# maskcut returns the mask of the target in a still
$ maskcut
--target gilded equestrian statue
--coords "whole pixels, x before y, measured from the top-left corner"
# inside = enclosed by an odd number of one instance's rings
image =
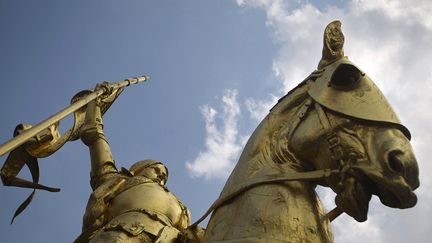
[[[372,195],[377,195],[384,205],[402,209],[412,207],[416,204],[417,198],[413,191],[419,187],[419,170],[410,143],[411,133],[400,121],[382,93],[370,78],[346,57],[343,50],[344,38],[339,21],[333,21],[325,28],[322,57],[317,69],[296,87],[278,101],[252,134],[219,197],[196,223],[191,224],[189,211],[178,198],[165,187],[169,172],[162,162],[155,160],[145,160],[137,162],[130,168],[117,169],[111,154],[110,148],[103,132],[102,115],[126,86],[148,80],[147,76],[129,79],[114,84],[104,83],[96,86],[95,90],[79,92],[73,99],[71,106],[32,128],[20,124],[15,131],[16,138],[0,146],[0,155],[12,150],[1,170],[1,178],[5,185],[56,191],[60,189],[40,185],[37,158],[49,156],[61,147],[65,142],[80,138],[89,148],[91,164],[91,186],[93,191],[89,199],[83,221],[83,231],[75,242],[169,242],[243,243],[250,242],[321,243],[334,242],[329,222],[340,214],[345,213],[360,222],[367,221],[368,208]],[[317,185],[329,187],[336,193],[335,202],[337,207],[327,215],[315,191]],[[71,112],[75,113],[75,125],[61,137],[58,132],[58,121]],[[33,178],[33,183],[16,177],[25,164],[29,167]],[[34,191],[17,210],[14,217],[24,210],[33,198]],[[197,225],[211,213],[211,217],[205,231]]]
[[[410,132],[399,120],[384,96],[370,78],[346,57],[343,50],[344,38],[339,21],[333,21],[325,28],[323,53],[317,69],[295,88],[282,97],[258,126],[249,139],[236,165],[228,179],[218,199],[206,213],[213,211],[206,230],[204,241],[208,243],[225,242],[233,243],[248,242],[265,242],[310,243],[333,242],[329,220],[344,212],[360,222],[367,220],[368,206],[372,195],[377,195],[383,204],[395,208],[409,208],[416,204],[417,199],[413,191],[419,186],[418,167],[410,143]],[[337,194],[335,200],[337,207],[329,218],[325,213],[322,205],[315,191],[317,185],[329,187]]]

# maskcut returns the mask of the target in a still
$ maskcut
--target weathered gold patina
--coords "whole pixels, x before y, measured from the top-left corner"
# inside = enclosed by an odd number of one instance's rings
[[[317,70],[281,99],[264,119],[249,139],[237,164],[230,176],[219,198],[206,214],[213,212],[206,230],[204,242],[285,242],[289,243],[306,242],[333,242],[329,221],[344,211],[359,222],[367,220],[368,207],[372,194],[376,194],[385,205],[397,208],[406,208],[415,206],[417,199],[413,192],[419,185],[417,164],[409,142],[410,136],[408,129],[401,123],[382,94],[369,77],[362,72],[343,55],[344,38],[339,21],[334,21],[327,26],[324,35],[323,55]],[[336,209],[326,216],[315,190],[316,185],[329,186],[336,194]]]
[[[89,147],[91,158],[91,186],[94,190],[89,199],[84,217],[82,233],[75,242],[91,242],[95,243],[114,242],[178,242],[186,229],[190,224],[190,213],[180,200],[169,191],[165,186],[168,176],[168,170],[161,161],[151,160],[144,160],[136,163],[128,170],[124,168],[118,171],[113,160],[110,148],[103,132],[102,117],[100,109],[102,105],[99,99],[88,104],[86,114],[85,122],[80,131],[81,140]]]
[[[71,100],[71,105],[58,112],[50,117],[34,126],[26,124],[18,124],[13,134],[14,138],[0,145],[0,156],[11,151],[2,167],[0,173],[1,180],[5,186],[14,186],[34,189],[25,201],[19,206],[14,215],[11,222],[29,205],[33,198],[36,189],[58,192],[61,189],[49,187],[39,184],[39,167],[37,159],[49,156],[54,153],[63,146],[66,142],[75,140],[79,138],[79,131],[83,125],[86,111],[86,105],[95,100],[99,100],[101,105],[100,110],[102,114],[106,112],[123,90],[127,86],[147,81],[149,77],[145,75],[144,76],[136,77],[113,83],[105,82],[96,86],[95,91],[85,90],[77,93]],[[59,128],[59,121],[72,113],[74,114],[74,124],[64,134],[60,135]],[[32,175],[32,181],[25,180],[17,177],[24,165],[27,165]]]
[[[70,107],[31,129],[25,125],[18,126],[14,134],[17,138],[0,146],[0,155],[12,150],[1,170],[3,184],[53,191],[59,190],[38,184],[39,174],[36,158],[51,155],[67,141],[79,138],[89,147],[91,164],[91,186],[93,190],[88,202],[83,221],[83,231],[75,242],[224,242],[231,243],[250,242],[323,243],[334,242],[329,222],[344,212],[360,222],[367,220],[369,201],[376,194],[384,205],[395,208],[409,208],[416,204],[417,198],[413,191],[419,186],[418,167],[409,141],[411,136],[409,131],[400,121],[386,99],[373,81],[346,57],[343,50],[344,38],[339,21],[334,21],[327,26],[324,33],[324,45],[321,59],[316,70],[295,88],[279,100],[250,137],[238,162],[227,181],[220,196],[201,219],[190,226],[190,214],[182,202],[165,187],[169,170],[158,160],[145,160],[135,163],[130,169],[116,168],[109,145],[103,132],[102,115],[118,95],[124,85],[141,81],[139,79],[114,86],[106,83],[96,86],[94,92],[86,91],[77,95]],[[326,214],[315,192],[316,185],[330,187],[336,194],[335,200],[337,208]],[[75,112],[76,125],[67,132],[65,137],[57,134],[57,123],[68,112]],[[33,182],[15,178],[25,163],[30,167],[33,177]],[[197,224],[211,213],[211,217],[205,232]],[[35,192],[17,210],[15,216],[27,207]]]

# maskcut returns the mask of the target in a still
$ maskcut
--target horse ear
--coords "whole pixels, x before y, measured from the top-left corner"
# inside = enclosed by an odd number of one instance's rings
[[[335,20],[327,25],[324,32],[323,45],[322,57],[317,68],[320,69],[333,62],[343,57],[344,55],[343,47],[344,43],[344,36],[341,29],[341,23],[339,20]]]

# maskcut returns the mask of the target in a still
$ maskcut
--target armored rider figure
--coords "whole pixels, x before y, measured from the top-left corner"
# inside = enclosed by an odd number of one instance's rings
[[[80,132],[81,139],[89,148],[91,160],[91,179],[90,183],[93,190],[88,202],[83,220],[82,233],[74,242],[88,242],[97,243],[102,242],[106,243],[111,242],[180,242],[184,231],[190,224],[190,215],[189,211],[178,198],[167,189],[165,185],[168,177],[168,170],[161,161],[151,160],[144,160],[133,164],[129,170],[124,168],[117,170],[111,152],[110,148],[103,131],[100,100],[96,100],[88,104],[86,114],[85,122]]]

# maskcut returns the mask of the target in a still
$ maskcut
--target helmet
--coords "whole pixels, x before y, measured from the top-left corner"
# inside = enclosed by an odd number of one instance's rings
[[[389,123],[394,125],[403,132],[405,136],[409,139],[411,138],[410,132],[400,121],[390,105],[380,90],[369,77],[358,68],[346,57],[343,57],[338,60],[326,66],[321,69],[322,73],[314,82],[308,92],[314,101],[331,110],[351,117],[371,121]]]
[[[130,167],[129,171],[133,173],[135,175],[146,168],[150,167],[150,166],[158,164],[162,165],[165,169],[168,177],[168,168],[160,161],[156,160],[152,160],[148,159],[149,160],[142,160],[135,163]]]

